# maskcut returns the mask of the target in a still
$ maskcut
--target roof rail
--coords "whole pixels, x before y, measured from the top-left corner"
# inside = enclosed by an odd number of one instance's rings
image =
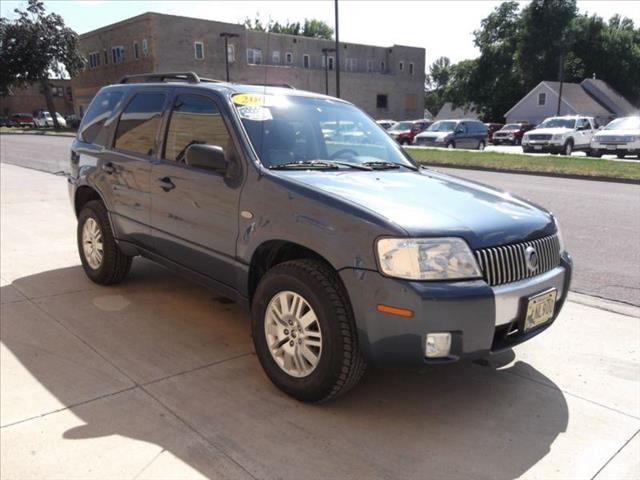
[[[284,83],[247,83],[247,85],[259,86],[270,87],[275,87],[286,88],[295,90],[296,88],[290,84]]]
[[[218,80],[201,78],[194,72],[168,72],[166,73],[153,73],[129,75],[123,77],[119,82],[121,84],[129,83],[133,80],[138,80],[141,82],[155,82],[178,81],[185,81],[189,83],[212,82],[221,82]]]

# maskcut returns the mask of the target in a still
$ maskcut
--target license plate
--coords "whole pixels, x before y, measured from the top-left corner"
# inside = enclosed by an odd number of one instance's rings
[[[540,146],[534,146],[534,149],[536,150],[540,150],[543,148]]]
[[[608,150],[616,150],[616,146],[614,145],[607,145],[606,148]]]
[[[556,299],[557,295],[557,291],[554,289],[529,298],[527,303],[527,307],[524,327],[524,331],[526,332],[549,321],[553,316],[555,308]]]

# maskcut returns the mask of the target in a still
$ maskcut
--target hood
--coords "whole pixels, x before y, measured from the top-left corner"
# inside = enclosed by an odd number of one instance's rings
[[[311,171],[302,172],[284,171],[276,173],[315,190],[320,190],[348,201],[356,207],[373,212],[405,230],[409,236],[455,236],[464,238],[473,249],[512,243],[537,238],[554,233],[555,227],[552,215],[540,208],[506,193],[478,184],[424,169],[419,171],[395,170],[365,172],[352,170],[341,172]]]
[[[566,133],[574,131],[574,129],[571,129],[563,127],[557,127],[555,128],[543,128],[531,130],[526,133],[529,134],[566,134]]]
[[[442,132],[432,131],[424,131],[417,135],[416,137],[438,138],[443,138],[453,134],[453,131]]]
[[[409,129],[405,129],[407,130],[389,130],[388,133],[392,135],[399,135],[406,134],[410,133],[411,130]]]
[[[640,130],[636,129],[627,129],[607,130],[602,130],[598,131],[595,135],[596,137],[600,137],[607,136],[605,137],[626,136],[640,136]]]

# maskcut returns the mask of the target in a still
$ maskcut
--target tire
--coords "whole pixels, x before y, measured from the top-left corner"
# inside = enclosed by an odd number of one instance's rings
[[[86,275],[94,282],[101,285],[109,285],[121,282],[127,275],[130,270],[133,258],[124,254],[118,246],[113,235],[106,208],[101,201],[94,200],[86,203],[78,217],[77,239],[80,258]],[[83,235],[86,223],[93,221],[99,230],[102,248],[101,260],[96,264],[95,258],[87,257]],[[97,245],[97,235],[91,243]]]
[[[477,148],[480,151],[484,151],[485,147],[485,145],[484,141],[480,141]]]
[[[622,159],[625,158],[625,154],[623,153],[617,153],[616,155],[618,159]]]
[[[563,155],[567,156],[571,156],[571,155],[573,151],[573,141],[568,139],[564,146],[562,152]]]
[[[530,148],[526,147],[522,147],[523,153],[531,153],[533,150]]]
[[[456,148],[455,143],[456,142],[449,142],[448,144],[447,142],[446,148],[449,149],[454,149]]]
[[[596,151],[590,150],[587,151],[587,155],[588,157],[597,158],[601,158],[602,156],[602,154]]]
[[[252,305],[252,331],[255,350],[263,369],[274,385],[287,394],[303,402],[323,402],[343,394],[356,385],[366,370],[366,363],[359,347],[353,315],[348,297],[336,274],[328,265],[316,260],[293,260],[276,265],[265,274],[257,287]],[[321,349],[313,352],[317,354],[316,366],[304,365],[312,371],[304,373],[299,369],[287,371],[285,355],[279,356],[271,351],[269,344],[278,345],[278,353],[290,347],[295,348],[295,352],[300,352],[298,345],[303,344],[305,335],[295,339],[296,319],[291,332],[286,331],[287,324],[292,325],[285,315],[280,321],[275,315],[268,315],[273,305],[280,305],[280,311],[285,310],[280,299],[282,295],[299,296],[315,314],[315,324],[319,333],[310,335],[320,338]],[[280,336],[266,334],[267,327],[284,333]],[[304,356],[300,354],[296,365],[291,367],[297,367]],[[314,331],[310,323],[308,331]]]

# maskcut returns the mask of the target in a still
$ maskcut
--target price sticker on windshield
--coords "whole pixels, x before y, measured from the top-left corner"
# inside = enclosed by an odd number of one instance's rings
[[[289,102],[285,95],[276,95],[253,93],[240,93],[232,96],[233,103],[238,106],[267,107],[277,107],[286,106]]]

